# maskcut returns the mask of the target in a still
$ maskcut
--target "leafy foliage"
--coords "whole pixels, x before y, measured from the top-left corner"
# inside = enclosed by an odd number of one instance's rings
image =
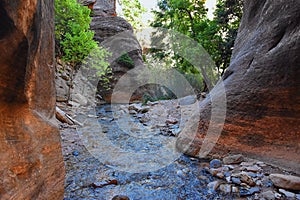
[[[143,22],[142,24],[141,18],[142,14],[146,12],[146,9],[140,4],[139,0],[120,0],[120,5],[121,3],[124,18],[132,25],[135,30],[137,30],[143,27]]]
[[[134,68],[135,65],[133,60],[132,59],[128,54],[129,53],[125,53],[122,55],[116,60],[119,64],[124,65],[128,68],[130,69]]]
[[[217,8],[215,12],[215,18],[211,20],[207,18],[207,10],[204,4],[206,0],[160,0],[158,3],[159,11],[154,11],[155,17],[154,21],[151,25],[154,27],[163,27],[177,31],[199,42],[210,55],[217,65],[217,70],[222,73],[229,66],[231,54],[233,49],[234,41],[236,37],[242,13],[243,0],[218,0],[217,4]],[[190,64],[178,55],[173,55],[172,57],[176,62],[175,67],[184,73],[193,74],[197,74],[197,73]],[[154,52],[157,58],[164,58],[171,55],[165,52],[155,51]],[[182,46],[183,49],[185,44],[178,44],[178,46]]]
[[[238,31],[239,26],[243,11],[243,0],[218,0],[217,5],[215,12],[215,17],[212,23],[216,26],[216,30],[217,30],[216,34],[220,39],[218,47],[215,52],[218,52],[218,59],[215,59],[216,65],[224,71],[229,65],[232,52],[234,46],[234,42],[236,38]]]
[[[199,39],[202,37],[200,34],[204,35],[203,31],[207,26],[207,20],[206,18],[207,10],[204,6],[205,1],[201,0],[162,0],[158,2],[159,11],[154,11],[155,18],[153,23],[151,25],[154,27],[161,27],[179,32],[201,43]],[[201,85],[204,90],[203,81],[198,70],[191,65],[187,60],[171,51],[166,52],[162,51],[152,50],[156,58],[161,59],[168,60],[170,61],[165,61],[177,69],[183,74],[187,77],[189,77],[189,81],[192,81],[195,88],[200,85]],[[189,43],[185,44],[184,41],[179,41],[173,40],[171,43],[165,44],[169,49],[188,49],[189,52],[193,51],[193,47],[189,46]],[[154,36],[154,40],[161,40],[164,36],[159,34]],[[193,75],[195,75],[193,79]]]
[[[99,59],[91,63],[91,66],[95,68],[105,68],[109,65],[103,60],[110,54],[105,50],[99,48],[97,42],[93,40],[94,32],[89,29],[91,20],[89,8],[79,5],[76,0],[55,0],[55,26],[56,52],[57,56],[62,57],[63,60],[70,63],[71,65],[76,66],[81,63],[92,52],[93,59]]]

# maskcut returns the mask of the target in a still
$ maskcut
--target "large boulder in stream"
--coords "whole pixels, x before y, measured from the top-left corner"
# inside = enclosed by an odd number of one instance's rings
[[[54,0],[26,0],[0,0],[0,52],[0,67],[1,71],[0,76],[0,151],[0,199],[62,199],[64,194],[64,165],[62,156],[59,131],[54,124],[55,102],[54,71]]]
[[[257,158],[288,168],[300,174],[300,66],[300,20],[300,0],[286,0],[263,0],[259,1],[251,0],[245,0],[244,13],[231,60],[231,64],[223,76],[223,81],[226,92],[227,107],[224,127],[216,145],[211,153],[225,153],[229,151],[243,152],[248,155]],[[200,149],[204,144],[204,139],[209,126],[223,126],[217,121],[211,121],[211,111],[212,105],[210,97],[215,96],[218,101],[221,83],[218,83],[205,101],[200,104],[201,110],[197,133],[194,137],[188,130],[182,132],[177,142],[178,149],[192,156],[199,156]],[[209,143],[214,141],[205,141]]]

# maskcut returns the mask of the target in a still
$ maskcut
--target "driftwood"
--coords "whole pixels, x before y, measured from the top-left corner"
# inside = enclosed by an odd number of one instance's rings
[[[74,119],[66,113],[60,109],[60,108],[56,106],[56,118],[63,123],[68,123],[66,124],[72,125],[77,124],[75,125],[83,126],[83,124]]]

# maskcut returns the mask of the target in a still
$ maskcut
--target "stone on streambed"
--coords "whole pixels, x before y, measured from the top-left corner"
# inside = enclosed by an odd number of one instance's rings
[[[295,198],[296,196],[296,194],[285,190],[283,189],[279,189],[279,192],[284,195],[288,198]]]
[[[208,188],[210,193],[211,193],[217,190],[219,187],[221,183],[220,181],[214,181],[207,184],[207,186]]]
[[[130,200],[130,198],[126,196],[122,195],[119,195],[115,196],[111,199],[114,200]]]
[[[194,96],[190,95],[192,96],[187,96],[180,99],[179,100],[179,105],[185,106],[186,105],[190,105],[195,103],[197,99],[196,96]]]
[[[232,192],[232,188],[231,185],[227,184],[222,184],[219,186],[219,190],[224,193],[227,194],[231,193]]]
[[[275,193],[272,191],[265,191],[267,192],[263,192],[261,195],[263,199],[268,200],[275,200]]]
[[[218,159],[214,159],[210,161],[210,168],[220,168],[222,166],[222,162]]]
[[[175,118],[169,118],[166,120],[166,124],[177,124],[178,122],[179,121]]]
[[[149,111],[150,109],[150,107],[148,106],[143,106],[136,104],[131,104],[128,108],[129,111],[133,110],[139,113],[145,113]]]
[[[244,159],[243,155],[239,154],[238,155],[234,155],[228,156],[224,158],[223,157],[223,162],[225,165],[238,164],[239,164],[244,161]]]
[[[238,174],[234,174],[231,176],[239,179],[240,179],[241,182],[246,184],[250,186],[255,186],[256,184],[251,177],[246,174],[247,173],[242,172]]]
[[[300,177],[290,175],[278,174],[271,174],[270,177],[271,180],[276,187],[282,188],[290,190],[300,190]]]
[[[242,169],[247,171],[256,173],[257,172],[261,171],[262,169],[256,165],[252,165],[254,166],[249,166],[242,168]]]
[[[244,188],[240,190],[240,195],[241,197],[245,196],[249,196],[255,194],[255,193],[259,193],[260,192],[260,188],[258,187],[252,187],[254,188],[246,189]]]

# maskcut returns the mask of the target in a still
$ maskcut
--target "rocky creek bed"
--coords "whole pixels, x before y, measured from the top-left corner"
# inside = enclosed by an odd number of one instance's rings
[[[224,158],[212,159],[208,160],[189,157],[174,151],[174,145],[177,137],[197,105],[191,97],[180,102],[175,100],[151,102],[146,105],[137,104],[125,105],[102,105],[94,110],[85,110],[72,108],[60,105],[72,116],[83,123],[83,127],[60,124],[64,158],[67,173],[65,183],[65,200],[88,199],[129,199],[134,200],[149,199],[153,200],[184,199],[188,200],[215,199],[300,199],[300,178],[279,168],[239,155],[229,155]]]

